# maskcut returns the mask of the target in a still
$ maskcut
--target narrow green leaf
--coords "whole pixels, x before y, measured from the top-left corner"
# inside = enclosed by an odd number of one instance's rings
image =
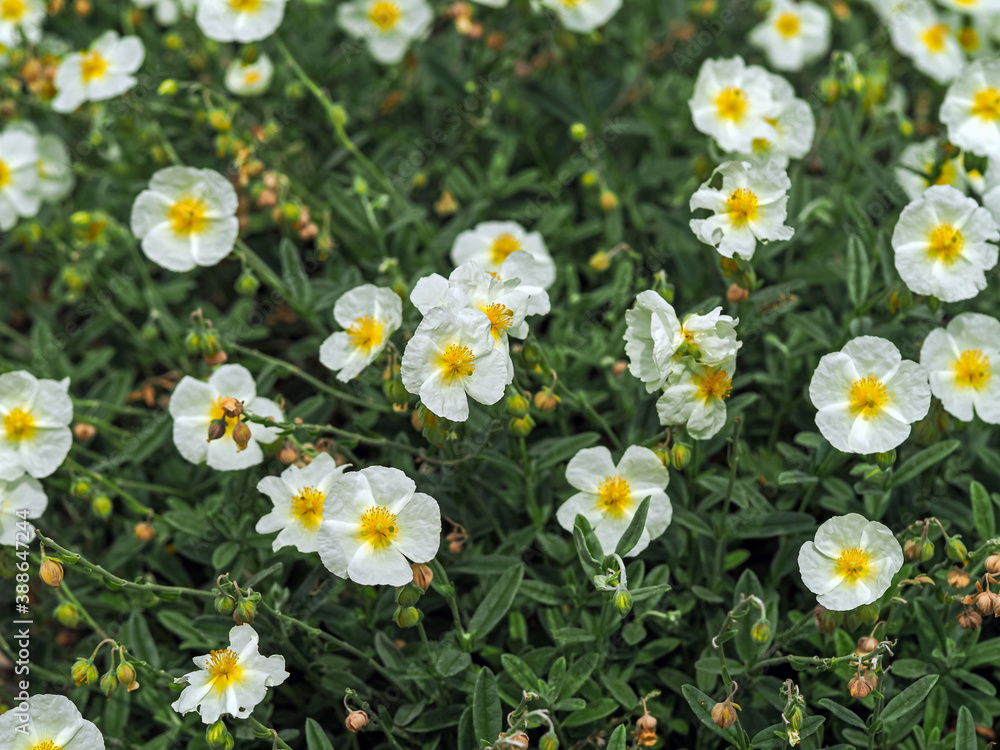
[[[505,616],[516,596],[524,574],[524,567],[522,563],[505,571],[499,579],[487,593],[470,620],[469,630],[475,638],[480,639],[486,636]]]
[[[586,681],[596,667],[600,657],[597,653],[589,652],[578,658],[568,670],[559,690],[559,699],[563,699],[573,697]]]
[[[960,446],[961,442],[957,440],[951,440],[937,443],[917,453],[904,462],[892,478],[892,486],[896,487],[915,478],[933,465],[943,460]]]
[[[625,725],[621,724],[615,728],[610,737],[605,750],[626,750],[626,732]]]
[[[582,564],[595,568],[600,568],[604,555],[602,548],[593,531],[589,522],[582,514],[578,514],[574,520],[573,539]]]
[[[855,713],[851,710],[839,704],[828,698],[823,698],[818,701],[819,705],[824,707],[838,718],[845,722],[866,731],[867,728],[863,720]]]
[[[956,733],[955,750],[977,750],[978,746],[974,721],[971,713],[966,706],[962,706],[959,710],[958,715]]]
[[[308,750],[334,750],[334,747],[320,724],[312,718],[306,718],[305,730],[306,740]]]
[[[504,669],[524,691],[538,691],[538,678],[533,671],[523,660],[512,654],[506,653],[501,655],[501,659]]]
[[[887,703],[880,717],[884,723],[889,723],[902,717],[911,710],[922,704],[924,700],[939,679],[939,675],[927,675],[906,688]]]
[[[311,300],[311,289],[308,278],[302,264],[300,252],[293,242],[286,237],[279,242],[279,250],[282,272],[282,279],[295,297],[295,303],[306,306]]]
[[[645,527],[650,501],[650,497],[645,497],[640,504],[629,524],[619,541],[615,549],[615,553],[622,557],[628,554],[635,546],[639,541]]]
[[[977,532],[983,540],[995,537],[995,517],[993,504],[985,487],[977,481],[971,481],[970,492],[973,516]]]
[[[595,701],[591,701],[586,707],[573,712],[560,722],[563,727],[568,727],[583,726],[594,722],[607,716],[619,708],[618,702],[612,698],[601,698]]]
[[[871,275],[871,270],[866,250],[863,241],[860,236],[853,234],[848,238],[846,263],[847,269],[847,282],[849,297],[855,308],[859,307],[867,297]]]
[[[501,703],[497,688],[494,673],[487,667],[482,667],[477,677],[473,694],[473,725],[475,733],[477,739],[493,742],[497,739],[502,729]]]

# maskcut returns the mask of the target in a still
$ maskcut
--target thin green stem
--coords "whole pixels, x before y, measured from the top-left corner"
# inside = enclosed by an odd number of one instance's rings
[[[97,472],[84,466],[71,458],[67,458],[67,461],[72,468],[96,480],[120,496],[133,511],[147,517],[155,516],[155,511],[151,508],[145,505],[131,494],[122,488],[116,481],[112,480]]]

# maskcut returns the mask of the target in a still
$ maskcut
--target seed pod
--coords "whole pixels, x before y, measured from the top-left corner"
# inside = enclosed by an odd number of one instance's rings
[[[58,588],[63,579],[64,575],[63,567],[59,561],[47,556],[41,563],[39,571],[39,576],[45,583],[54,588]]]
[[[118,667],[116,671],[116,676],[120,684],[128,688],[136,681],[136,673],[130,662],[122,662]]]
[[[874,651],[878,644],[877,640],[870,636],[864,636],[858,639],[856,653],[860,655],[866,655]]]
[[[979,613],[971,609],[965,609],[956,619],[962,628],[973,631],[980,629],[982,618]]]
[[[118,682],[115,676],[110,671],[101,677],[99,685],[102,692],[104,693],[108,700],[118,687]]]
[[[237,451],[240,452],[245,450],[251,438],[251,432],[246,422],[240,421],[234,426],[232,434],[233,439],[237,446]]]
[[[711,716],[715,724],[721,728],[726,729],[733,725],[736,720],[736,708],[728,697],[725,701],[715,704],[711,711]]]
[[[948,584],[956,588],[964,588],[969,585],[970,579],[968,572],[963,569],[956,566],[947,575],[947,580]]]
[[[357,733],[366,727],[368,722],[368,716],[364,711],[358,710],[354,710],[349,713],[345,721],[345,725],[348,730],[353,733]]]
[[[225,418],[219,418],[210,422],[208,430],[208,442],[222,438],[226,434],[227,428],[227,423]]]

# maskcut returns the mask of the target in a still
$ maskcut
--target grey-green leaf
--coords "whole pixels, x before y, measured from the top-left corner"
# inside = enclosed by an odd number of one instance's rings
[[[881,715],[882,722],[888,723],[900,718],[916,707],[921,705],[939,678],[939,675],[927,675],[906,688],[887,703]]]
[[[524,574],[524,567],[521,563],[503,572],[499,579],[487,593],[470,620],[469,631],[478,639],[485,637],[505,616],[516,596]]]
[[[478,674],[473,693],[473,725],[477,739],[486,740],[492,743],[497,739],[502,729],[501,704],[493,672],[487,667],[483,667]]]
[[[312,718],[306,718],[305,730],[306,740],[308,750],[334,750],[334,747],[320,724]]]
[[[920,474],[935,464],[943,460],[958,448],[962,443],[957,440],[950,440],[937,443],[917,453],[904,462],[892,478],[892,486],[896,487],[915,478]]]
[[[628,554],[640,540],[643,531],[645,527],[650,501],[650,497],[645,497],[640,504],[629,524],[615,548],[615,553],[622,557]]]

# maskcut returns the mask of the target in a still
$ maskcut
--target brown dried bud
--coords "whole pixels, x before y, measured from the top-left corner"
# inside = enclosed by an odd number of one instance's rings
[[[64,577],[64,572],[61,563],[53,558],[45,557],[40,566],[39,573],[40,577],[45,583],[54,588],[58,588]]]
[[[625,361],[620,360],[615,362],[613,366],[612,371],[614,377],[619,378],[623,376],[627,369],[628,365]]]
[[[235,418],[241,416],[244,411],[244,407],[243,402],[231,397],[224,397],[218,404],[228,418]]]
[[[250,429],[245,422],[240,421],[234,426],[232,434],[233,439],[237,446],[237,451],[240,452],[245,450],[252,436]]]
[[[451,541],[449,545],[449,551],[455,554],[461,553],[463,547],[463,543],[458,541]]]
[[[969,585],[970,579],[969,573],[962,568],[955,566],[947,575],[947,580],[948,584],[956,588],[963,588]]]
[[[228,357],[224,351],[221,350],[211,355],[203,355],[203,360],[205,364],[211,367],[217,366],[223,364],[227,361]]]
[[[561,400],[549,387],[544,387],[535,394],[534,399],[535,406],[542,411],[553,411]]]
[[[975,611],[970,609],[966,609],[957,617],[957,621],[963,629],[971,630],[974,631],[980,628],[982,621],[982,617]]]
[[[207,443],[221,438],[226,434],[227,428],[227,423],[225,418],[219,418],[221,419],[212,420],[209,425]]]
[[[866,655],[874,651],[878,645],[878,641],[874,638],[870,636],[865,636],[858,639],[856,654]]]
[[[1000,574],[1000,555],[994,554],[986,557],[985,564],[986,570],[992,575]]]
[[[734,724],[736,720],[736,709],[728,697],[725,701],[715,704],[711,711],[711,715],[712,719],[717,726],[724,729],[728,728]]]
[[[354,710],[349,713],[345,721],[346,728],[352,733],[356,733],[365,728],[368,722],[368,716],[364,711],[358,710]]]
[[[96,434],[96,428],[92,425],[87,423],[79,422],[73,426],[73,433],[78,440],[86,442],[92,439]]]
[[[413,582],[425,592],[427,591],[433,579],[433,572],[429,566],[423,563],[412,563],[411,567],[413,574]]]
[[[515,750],[527,750],[530,741],[528,735],[522,731],[518,731],[508,737],[502,732],[497,739],[502,739],[503,743],[497,743],[503,746]]]
[[[849,681],[849,691],[852,697],[860,699],[866,697],[873,690],[873,685],[869,684],[868,680],[860,675],[856,675]]]
[[[141,541],[146,542],[150,541],[155,535],[155,531],[152,525],[146,522],[140,522],[134,527],[134,536]]]
[[[983,591],[975,596],[975,605],[979,613],[984,616],[993,615],[995,603],[994,604],[995,595],[988,591]]]
[[[727,298],[730,303],[737,303],[746,300],[749,295],[749,291],[734,283],[729,288],[727,292]]]
[[[278,452],[277,457],[280,462],[287,464],[293,463],[299,458],[300,454],[298,450],[292,442],[285,442],[281,449]]]
[[[636,724],[635,739],[637,744],[641,746],[651,746],[655,744],[657,740],[656,728],[657,722],[655,718],[646,712],[645,714],[637,719]]]

